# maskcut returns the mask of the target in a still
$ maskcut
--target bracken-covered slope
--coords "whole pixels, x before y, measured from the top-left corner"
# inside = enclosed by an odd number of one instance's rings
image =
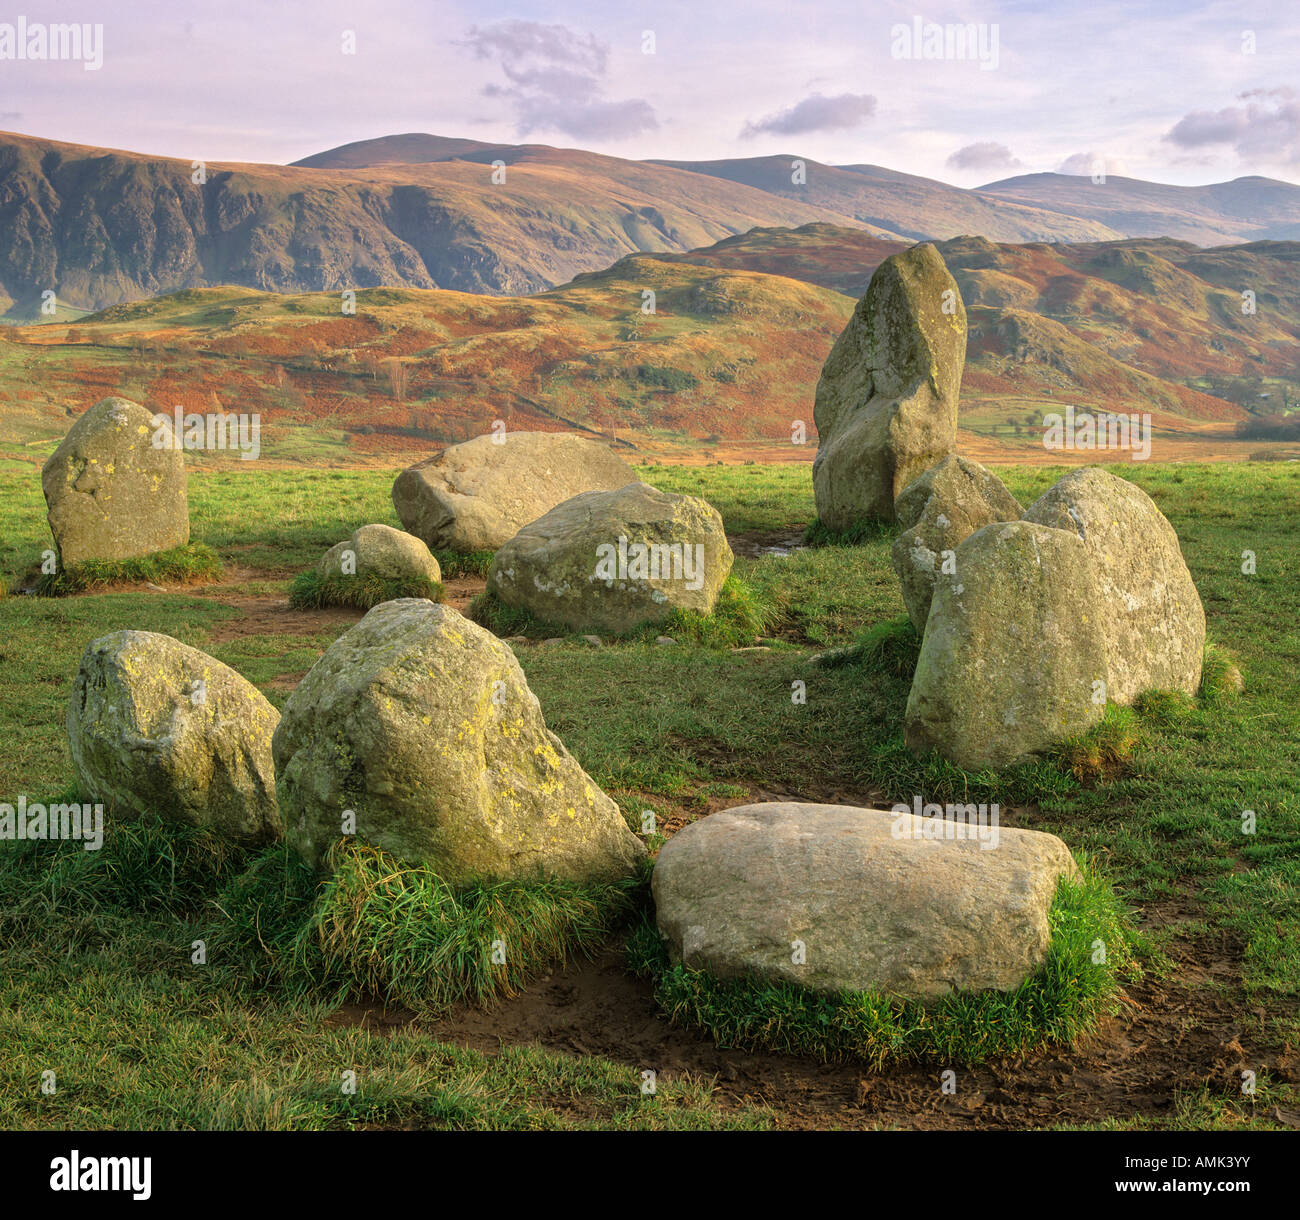
[[[182,288],[228,283],[281,292],[357,289],[385,285],[510,294],[539,292],[637,251],[687,250],[758,225],[791,225],[811,219],[843,220],[837,214],[701,175],[586,153],[523,147],[511,151],[505,183],[492,182],[494,150],[461,149],[462,157],[435,163],[336,170],[262,165],[211,164],[200,184],[189,162],[4,135],[0,137],[0,312],[33,317],[44,292],[54,292],[62,309],[88,310]]]

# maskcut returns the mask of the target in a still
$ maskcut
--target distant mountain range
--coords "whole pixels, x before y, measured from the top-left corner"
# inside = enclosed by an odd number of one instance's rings
[[[970,190],[870,165],[830,166],[792,155],[703,162],[633,161],[577,150],[408,134],[344,145],[288,166],[191,162],[0,134],[0,311],[12,319],[37,317],[52,292],[61,318],[178,289],[230,284],[278,292],[336,291],[398,285],[516,296],[540,292],[636,253],[685,253],[755,229],[822,224],[859,231],[865,240],[901,242],[972,235],[1003,243],[1093,243],[1162,235],[1203,246],[1300,237],[1300,186],[1257,177],[1190,189],[1115,177],[1096,185],[1088,178],[1049,174],[1029,175]]]

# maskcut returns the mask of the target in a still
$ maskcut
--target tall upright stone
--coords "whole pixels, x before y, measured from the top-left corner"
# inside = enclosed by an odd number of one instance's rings
[[[883,261],[824,365],[817,389],[814,416],[820,439],[812,473],[818,516],[831,529],[842,530],[864,520],[895,520],[895,499],[907,485],[952,452],[955,446],[958,402],[967,335],[966,312],[956,283],[933,244],[924,242]]]
[[[128,559],[184,545],[190,540],[184,454],[173,442],[170,423],[160,417],[158,425],[143,406],[119,397],[108,397],[89,409],[76,422],[43,467],[42,485],[48,508],[48,518],[63,567],[92,561]]]

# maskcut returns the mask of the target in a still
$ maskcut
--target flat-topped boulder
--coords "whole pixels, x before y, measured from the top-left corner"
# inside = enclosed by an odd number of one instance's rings
[[[814,415],[820,443],[812,472],[818,517],[830,529],[844,530],[863,520],[894,520],[895,501],[906,486],[953,451],[956,437],[958,402],[967,338],[966,313],[958,287],[933,244],[922,243],[883,261],[825,363],[817,386]]]
[[[547,725],[510,647],[451,609],[427,600],[407,598],[381,603],[334,642],[288,698],[273,744],[287,839],[311,864],[320,865],[332,843],[347,834],[410,862],[427,864],[451,884],[548,877],[586,882],[633,875],[646,852],[612,800],[595,785]]]
[[[517,432],[481,436],[449,447],[441,453],[407,469],[396,479],[392,491],[393,504],[404,527],[431,547],[466,552],[495,550],[521,529],[563,501],[586,491],[615,489],[636,481],[636,474],[609,446],[593,439],[565,433]]]
[[[63,567],[94,561],[127,559],[183,546],[190,541],[184,454],[175,444],[170,422],[127,399],[110,396],[89,409],[76,422],[43,467],[42,482],[49,522]]]
[[[1108,644],[1107,698],[1125,704],[1147,689],[1169,689],[1194,694],[1199,690],[1206,631],[1203,605],[1182,554],[1176,532],[1148,495],[1137,486],[1098,467],[1082,467],[1068,473],[1026,511],[1023,519],[1073,534],[1081,540],[1089,556],[1101,596],[1091,607],[1101,622]]]
[[[1074,533],[1024,521],[985,525],[956,548],[954,572],[938,576],[905,714],[905,741],[915,751],[935,750],[966,771],[1002,767],[1023,761],[1058,741],[1084,731],[1103,716],[1108,659],[1104,603],[1087,546]]]
[[[701,499],[662,491],[636,481],[617,490],[584,493],[562,503],[520,531],[496,552],[486,587],[507,605],[529,611],[539,619],[578,631],[618,633],[665,619],[677,608],[710,613],[734,561],[719,512]]]
[[[239,843],[262,843],[281,837],[271,739],[281,717],[272,704],[243,676],[206,654],[162,633],[118,630],[91,643],[84,652],[67,709],[66,720],[70,752],[84,798],[105,803],[114,817],[148,814],[210,830]]]
[[[390,580],[421,579],[436,583],[441,581],[441,570],[437,559],[423,542],[411,534],[380,523],[358,526],[349,539],[330,548],[318,563],[317,572],[321,577],[372,576]]]
[[[1043,962],[1049,945],[1049,912],[1060,877],[1078,875],[1073,858],[1061,839],[1039,832],[1000,827],[989,814],[943,823],[903,813],[848,806],[771,802],[714,812],[679,831],[661,848],[651,881],[658,925],[673,959],[721,978],[748,978],[797,984],[820,992],[865,991],[927,1002],[957,991],[1014,990]]]
[[[955,547],[976,530],[988,524],[1019,519],[1023,508],[993,473],[978,463],[951,454],[904,488],[894,506],[902,532],[892,548],[892,560],[911,621],[920,635],[924,633],[935,581],[945,563],[955,560]]]

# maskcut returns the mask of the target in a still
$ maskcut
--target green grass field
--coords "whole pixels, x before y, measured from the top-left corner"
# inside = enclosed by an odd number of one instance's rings
[[[577,640],[519,648],[519,659],[555,733],[627,813],[653,808],[666,833],[717,807],[779,797],[861,803],[947,797],[1000,802],[1005,823],[1056,832],[1114,885],[1140,932],[1141,975],[1124,1012],[1075,1050],[1099,1073],[1119,1053],[1135,1082],[1057,1111],[1032,1108],[1057,1070],[1032,1055],[995,1069],[1029,1125],[1208,1127],[1300,1125],[1300,557],[1300,466],[1264,463],[1115,467],[1146,490],[1173,523],[1206,608],[1210,641],[1242,670],[1245,692],[1140,709],[1135,750],[1107,779],[1077,778],[1064,756],[1002,774],[969,775],[902,749],[902,717],[915,649],[896,624],[904,610],[888,556],[892,536],[736,562],[735,576],[764,608],[763,649],[742,651],[685,632],[675,649],[642,640],[593,648]],[[749,1088],[702,1070],[662,1072],[655,1095],[641,1093],[641,1050],[583,1052],[583,1037],[475,1041],[430,1018],[381,1025],[352,1021],[337,1000],[230,977],[219,960],[192,964],[192,942],[214,923],[218,889],[160,850],[118,877],[51,866],[34,875],[32,859],[0,843],[0,1127],[312,1128],[350,1126],[705,1128],[809,1125],[809,1109],[772,1076]],[[362,522],[396,523],[388,493],[395,470],[210,470],[190,477],[192,540],[214,550],[225,572],[219,585],[0,598],[0,800],[51,798],[75,784],[64,737],[64,710],[82,650],[91,639],[123,627],[165,632],[211,653],[255,682],[275,705],[359,612],[289,613],[291,580]],[[814,516],[807,466],[647,467],[641,475],[664,489],[702,495],[719,509],[731,534],[801,530]],[[0,569],[7,585],[30,572],[49,542],[38,476],[29,468],[0,468]],[[838,1101],[815,1067],[793,1060],[828,1126],[908,1125],[911,1102],[881,1112]],[[1062,470],[1020,467],[998,471],[1024,504],[1048,488]],[[699,1035],[681,1033],[681,1062],[740,1066]],[[911,1098],[935,1089],[931,1069],[883,1068]],[[651,983],[627,982],[631,992],[652,1020]],[[1255,1093],[1241,1093],[1241,1071],[1255,1072]],[[806,705],[791,701],[795,681],[806,683]],[[357,1072],[356,1093],[339,1088],[346,1071]],[[975,1109],[956,1125],[989,1123]],[[818,653],[861,643],[827,662]],[[1254,811],[1254,834],[1243,833],[1244,811]],[[256,630],[240,626],[257,607]]]

